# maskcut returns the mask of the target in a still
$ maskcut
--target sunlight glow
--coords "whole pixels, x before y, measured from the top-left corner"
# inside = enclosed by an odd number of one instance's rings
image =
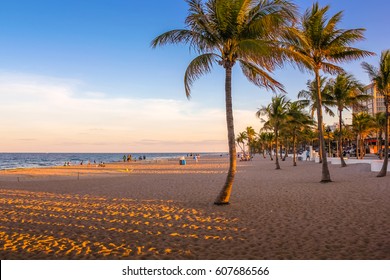
[[[0,205],[3,210],[0,216],[0,239],[4,244],[0,249],[0,257],[6,252],[9,257],[22,255],[28,258],[34,258],[45,259],[49,258],[62,259],[139,258],[146,256],[153,258],[182,258],[191,256],[194,248],[182,248],[180,239],[202,239],[206,242],[225,242],[234,240],[235,232],[242,230],[236,226],[237,219],[228,219],[213,213],[206,214],[196,209],[179,207],[171,201],[148,200],[142,201],[126,198],[111,198],[86,195],[62,194],[1,189]]]

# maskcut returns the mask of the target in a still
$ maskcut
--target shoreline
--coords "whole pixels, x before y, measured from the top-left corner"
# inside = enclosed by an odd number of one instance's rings
[[[1,214],[0,239],[4,245],[0,250],[0,259],[214,259],[390,259],[389,237],[390,233],[390,177],[376,178],[367,164],[357,164],[342,168],[333,165],[329,166],[333,183],[320,184],[321,165],[311,162],[299,161],[297,166],[293,168],[291,158],[281,162],[281,170],[275,170],[275,163],[256,155],[253,161],[237,162],[237,173],[229,206],[214,206],[213,201],[223,186],[228,168],[228,156],[210,158],[201,158],[198,163],[190,159],[184,167],[177,162],[153,163],[147,164],[109,165],[88,176],[84,174],[80,178],[56,174],[58,170],[71,171],[65,168],[49,169],[55,173],[27,174],[25,178],[17,182],[15,174],[8,178],[0,171]],[[130,173],[119,172],[127,167],[132,169]]]
[[[24,168],[45,168],[65,166],[68,163],[73,166],[78,166],[82,161],[86,166],[89,162],[92,165],[102,163],[106,164],[109,163],[119,163],[123,162],[123,157],[125,156],[132,155],[132,160],[133,162],[145,160],[147,161],[176,160],[183,156],[187,158],[191,153],[115,153],[0,153],[0,171]],[[206,157],[211,157],[218,156],[226,153],[206,152],[199,153]]]

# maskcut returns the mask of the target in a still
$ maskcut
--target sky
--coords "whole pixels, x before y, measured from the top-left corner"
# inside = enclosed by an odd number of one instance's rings
[[[149,1],[115,0],[11,0],[2,0],[0,8],[0,152],[191,152],[227,152],[227,135],[224,96],[224,71],[219,65],[214,66],[212,72],[196,81],[192,88],[192,97],[189,101],[185,95],[183,81],[184,73],[188,64],[196,55],[185,45],[170,45],[154,49],[150,47],[152,39],[166,31],[185,27],[184,22],[188,9],[185,0]],[[390,48],[389,19],[387,15],[390,5],[389,1],[337,0],[320,1],[320,5],[331,5],[330,14],[343,10],[344,16],[340,28],[366,28],[366,40],[353,45],[379,55],[341,66],[365,84],[369,83],[368,77],[359,64],[364,61],[378,66],[381,51]],[[233,103],[236,134],[251,125],[258,132],[263,124],[255,116],[256,111],[270,102],[273,94],[248,82],[237,65],[233,71]],[[313,78],[310,73],[302,73],[289,65],[274,72],[273,76],[284,85],[290,99],[295,101],[298,92],[306,87],[306,81]],[[311,6],[313,1],[295,1],[302,12]],[[326,124],[333,124],[333,119],[325,118]]]

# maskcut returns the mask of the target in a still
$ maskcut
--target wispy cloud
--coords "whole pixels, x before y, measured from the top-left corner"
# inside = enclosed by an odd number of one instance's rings
[[[55,78],[21,74],[0,73],[0,97],[2,101],[0,105],[1,131],[6,131],[7,136],[1,140],[2,147],[6,150],[18,151],[22,149],[45,151],[86,151],[90,150],[103,151],[125,151],[128,147],[145,151],[163,151],[165,147],[171,151],[182,150],[196,146],[198,151],[219,150],[226,150],[226,134],[225,111],[219,108],[205,108],[199,103],[161,98],[145,99],[128,97],[114,98],[112,93],[83,91],[84,83],[76,80]],[[235,111],[236,130],[239,131],[249,125],[255,125],[260,122],[254,117],[254,112],[242,111]],[[36,143],[31,143],[22,147],[16,143],[14,139],[34,139]]]

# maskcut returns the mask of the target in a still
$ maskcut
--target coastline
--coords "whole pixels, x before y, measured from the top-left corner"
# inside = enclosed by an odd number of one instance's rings
[[[132,161],[145,160],[154,160],[177,159],[183,156],[187,157],[192,153],[180,153],[174,152],[156,153],[158,152],[150,153],[11,153],[13,152],[5,153],[0,153],[0,171],[3,170],[26,168],[58,167],[68,162],[72,165],[79,165],[82,161],[84,165],[89,163],[94,164],[98,164],[102,162],[107,163],[116,163],[123,162],[123,157],[131,155],[132,157]],[[216,156],[220,154],[224,154],[226,153],[208,152],[202,152],[201,155],[208,156]]]
[[[104,167],[89,168],[76,166],[0,172],[1,214],[0,239],[4,245],[0,250],[0,259],[390,259],[390,248],[388,242],[390,234],[390,223],[388,216],[390,209],[390,177],[376,178],[367,164],[355,164],[344,168],[329,165],[333,182],[328,184],[319,183],[321,169],[318,163],[301,161],[293,168],[291,158],[281,163],[282,170],[275,170],[274,162],[257,156],[251,162],[239,162],[230,205],[221,207],[213,205],[213,201],[223,185],[228,167],[228,157],[201,157],[198,163],[188,158],[187,165],[179,165],[178,161],[122,163],[108,164]]]

